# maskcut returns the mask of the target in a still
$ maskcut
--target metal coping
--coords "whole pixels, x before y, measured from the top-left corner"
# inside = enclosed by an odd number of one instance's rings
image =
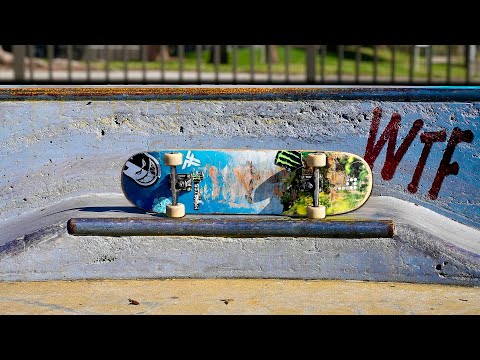
[[[177,219],[163,217],[154,219],[150,218],[141,219],[137,218],[71,218],[67,223],[68,233],[72,235],[95,236],[201,236],[210,237],[214,236],[243,238],[248,237],[254,238],[263,237],[310,237],[351,238],[392,238],[396,233],[394,220],[319,220],[282,218],[274,219],[266,219],[261,217],[246,219],[233,218],[229,219],[193,218],[186,217]]]
[[[301,86],[297,87],[283,86],[40,86],[36,87],[22,86],[0,86],[0,101],[10,101],[15,100],[22,101],[97,100],[101,101],[118,100],[234,100],[282,100],[286,101],[305,100],[363,100],[409,102],[475,102],[480,101],[480,86],[407,86],[403,87],[393,86]]]

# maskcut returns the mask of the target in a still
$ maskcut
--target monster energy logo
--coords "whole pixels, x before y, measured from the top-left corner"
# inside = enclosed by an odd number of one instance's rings
[[[289,171],[292,171],[303,166],[302,161],[302,157],[301,152],[297,151],[279,151],[276,155],[275,160],[275,164],[279,166],[283,167]]]
[[[191,175],[192,179],[194,183],[194,210],[198,210],[201,202],[201,197],[200,193],[199,184],[203,179],[204,177],[203,172],[199,171],[201,172],[192,172]]]

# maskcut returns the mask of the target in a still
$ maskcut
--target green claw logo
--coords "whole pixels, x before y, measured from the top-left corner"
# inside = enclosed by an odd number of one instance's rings
[[[275,164],[284,168],[289,171],[292,171],[301,167],[303,167],[302,159],[302,155],[301,152],[297,151],[278,151],[275,158]]]

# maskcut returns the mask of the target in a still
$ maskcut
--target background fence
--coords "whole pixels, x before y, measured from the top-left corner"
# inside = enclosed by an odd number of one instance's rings
[[[480,84],[478,45],[272,45],[0,45],[0,83],[9,84],[200,84],[413,84],[434,84],[443,85]]]

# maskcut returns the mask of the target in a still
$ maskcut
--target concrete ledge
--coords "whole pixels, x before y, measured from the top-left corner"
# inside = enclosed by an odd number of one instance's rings
[[[0,86],[0,125],[9,131],[0,132],[0,254],[0,281],[71,279],[194,278],[244,278],[349,279],[478,285],[480,277],[480,204],[478,194],[480,175],[478,171],[480,99],[480,87],[410,87],[406,88],[356,87],[95,87],[29,88]],[[132,207],[121,194],[120,171],[126,159],[137,151],[185,148],[295,149],[341,150],[361,155],[369,159],[374,175],[373,196],[360,210],[334,221],[347,221],[392,219],[398,225],[395,237],[359,238],[274,236],[237,238],[194,236],[71,236],[66,231],[69,218],[145,218],[145,214]]]
[[[190,278],[285,278],[308,279],[337,279],[418,282],[449,284],[480,285],[479,231],[468,227],[422,207],[390,197],[376,196],[370,198],[365,205],[355,212],[336,217],[337,221],[365,219],[395,219],[398,234],[392,238],[369,238],[259,237],[236,238],[189,236],[134,236],[116,237],[94,236],[72,236],[67,233],[67,220],[73,217],[96,218],[100,215],[112,218],[145,218],[146,214],[134,207],[120,194],[99,194],[74,198],[0,223],[3,231],[0,235],[0,281],[79,279]]]
[[[127,158],[136,152],[172,148],[310,149],[346,151],[364,156],[368,154],[373,167],[374,185],[372,194],[392,196],[424,206],[464,224],[479,229],[480,219],[480,204],[475,196],[480,178],[476,165],[479,131],[477,126],[480,110],[477,102],[452,102],[453,95],[472,100],[479,96],[480,89],[391,88],[331,88],[309,87],[296,89],[282,88],[217,88],[213,87],[137,88],[102,87],[93,89],[81,87],[51,88],[0,88],[4,97],[0,104],[0,125],[9,131],[0,132],[0,200],[0,221],[77,196],[99,193],[121,193],[119,172]],[[433,132],[441,133],[439,140],[426,149],[421,137]],[[448,174],[447,164],[458,164],[458,174],[437,178],[437,173]],[[393,147],[386,142],[381,149],[380,136],[387,128]],[[401,147],[405,154],[399,164],[392,156]],[[398,94],[392,101],[379,101],[382,94]],[[390,121],[399,121],[398,132],[391,133]],[[238,94],[238,99],[230,99],[228,94]],[[460,142],[460,130],[466,137]],[[428,158],[421,154],[429,149]],[[411,130],[417,136],[408,138]],[[26,96],[22,102],[16,95]],[[317,95],[326,100],[314,100]],[[359,96],[359,101],[347,96]],[[438,102],[421,102],[430,99]],[[192,100],[197,95],[203,99]],[[161,93],[167,97],[159,99]]]

